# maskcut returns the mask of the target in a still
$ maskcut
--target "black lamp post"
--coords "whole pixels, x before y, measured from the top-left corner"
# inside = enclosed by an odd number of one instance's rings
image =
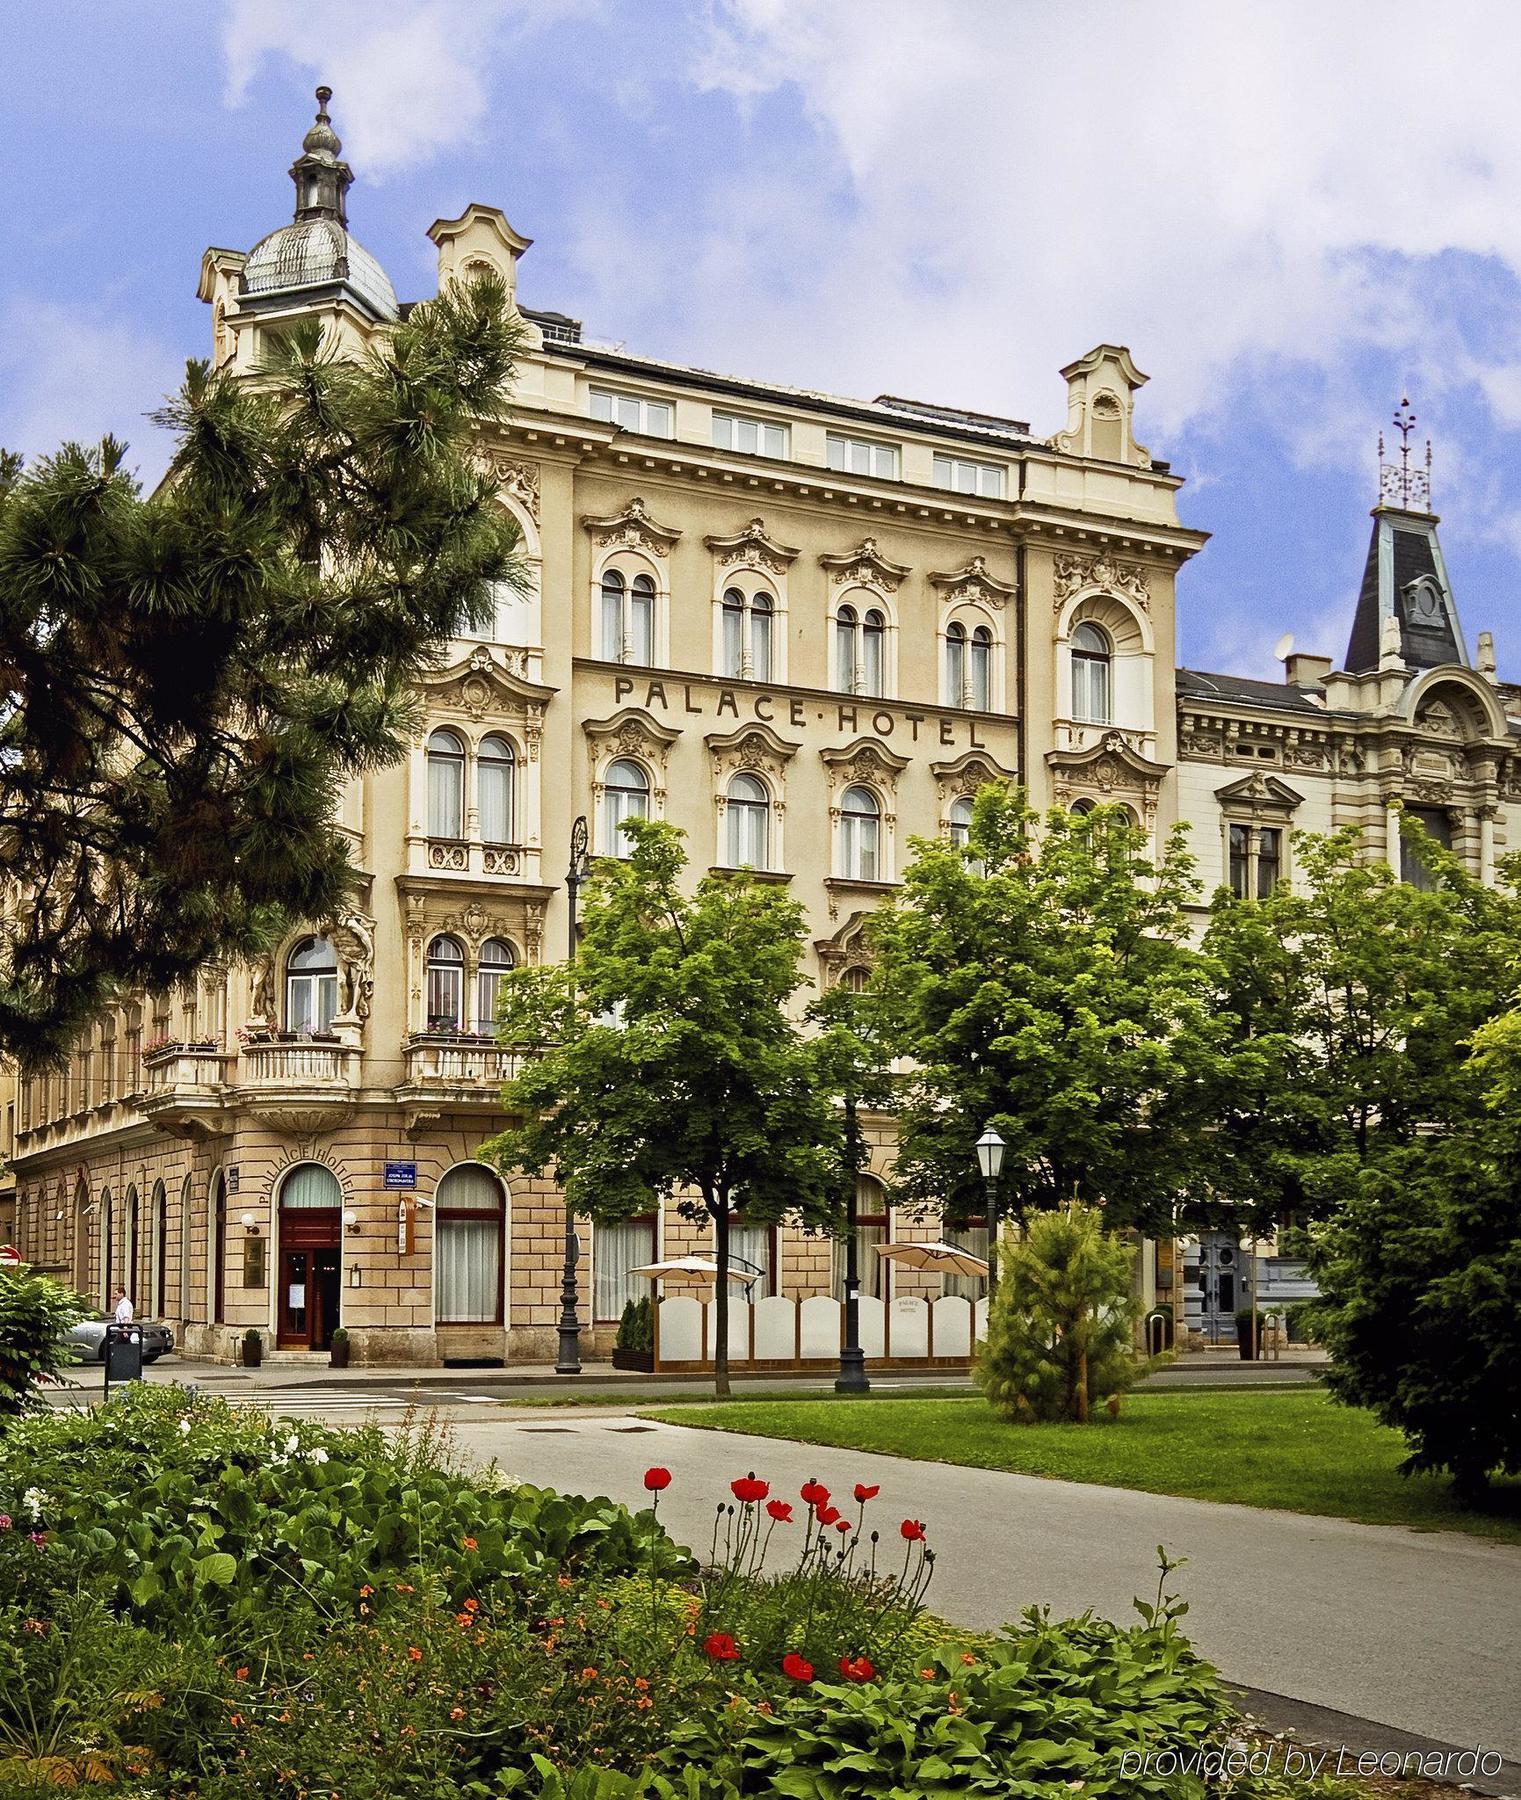
[[[577,1269],[580,1253],[573,1209],[567,1197],[564,1212],[564,1243],[561,1296],[561,1312],[558,1327],[558,1354],[554,1372],[565,1375],[579,1375],[582,1371],[579,1350],[580,1323],[578,1313],[578,1292]],[[568,933],[568,958],[573,965],[577,952],[577,909],[579,890],[590,870],[587,819],[581,815],[573,824],[570,841],[570,863],[566,878],[569,920]]]
[[[858,1138],[855,1097],[847,1092],[844,1101],[849,1188],[846,1207],[845,1314],[839,1373],[834,1384],[837,1393],[868,1393],[870,1383],[865,1371],[865,1358],[859,1331],[859,1281],[857,1227],[857,1200]]]
[[[1006,1148],[1005,1142],[990,1123],[975,1145],[979,1167],[985,1188],[988,1229],[988,1257],[987,1294],[990,1310],[996,1282],[998,1235],[998,1184]]]

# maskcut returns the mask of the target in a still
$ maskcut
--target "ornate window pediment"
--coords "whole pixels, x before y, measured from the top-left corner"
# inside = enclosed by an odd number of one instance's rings
[[[1259,770],[1216,790],[1216,797],[1223,811],[1237,816],[1270,817],[1286,820],[1303,802],[1304,797],[1282,780]]]
[[[709,734],[704,740],[711,756],[714,777],[721,781],[732,774],[744,772],[760,772],[770,777],[778,794],[786,767],[801,746],[783,739],[772,729],[763,723],[755,723],[726,734]]]
[[[952,572],[931,572],[928,579],[940,593],[941,599],[948,605],[971,604],[986,606],[996,611],[1001,610],[1006,600],[1012,599],[1018,591],[1014,585],[1001,582],[990,574],[984,556],[976,555],[960,570]]]
[[[683,735],[679,729],[665,725],[643,709],[628,707],[604,719],[583,721],[582,729],[599,760],[620,757],[642,758],[664,773],[670,747]]]
[[[798,549],[779,544],[766,533],[763,519],[757,515],[741,532],[729,536],[709,535],[704,540],[706,547],[712,552],[720,568],[744,568],[761,570],[778,577],[784,576],[788,568],[800,553]]]
[[[944,813],[955,799],[973,797],[981,787],[992,784],[1013,784],[1017,778],[1014,771],[1005,768],[985,752],[971,750],[953,760],[930,764],[941,802],[941,809]]]
[[[521,722],[531,761],[538,759],[544,712],[557,690],[526,677],[526,652],[511,650],[490,651],[479,646],[467,658],[447,667],[420,675],[416,682],[428,700],[430,719],[451,709],[477,722],[488,716]]]
[[[855,551],[839,554],[827,554],[819,556],[819,562],[829,573],[835,587],[863,586],[876,589],[885,594],[894,594],[910,570],[908,565],[900,565],[881,555],[876,537],[868,535]]]
[[[880,789],[890,800],[895,799],[898,776],[909,766],[909,758],[894,753],[876,739],[860,738],[847,747],[821,750],[820,755],[829,772],[831,799],[853,784],[864,783]]]
[[[1070,808],[1078,797],[1104,802],[1129,801],[1137,805],[1147,830],[1154,823],[1161,783],[1171,766],[1153,760],[1136,749],[1121,730],[1110,730],[1096,743],[1082,750],[1058,750],[1046,752],[1047,764],[1052,770],[1057,803]]]
[[[644,500],[635,495],[619,513],[601,518],[585,515],[581,522],[599,549],[631,548],[641,550],[659,559],[665,559],[682,533],[680,529],[661,525],[652,517]]]

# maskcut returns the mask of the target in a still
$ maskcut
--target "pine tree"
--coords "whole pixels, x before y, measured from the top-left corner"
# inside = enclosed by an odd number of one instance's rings
[[[494,582],[517,580],[516,531],[471,455],[481,425],[502,417],[520,334],[499,281],[486,277],[417,307],[364,359],[337,355],[311,320],[288,329],[251,382],[192,361],[181,393],[157,417],[180,437],[167,479],[147,496],[125,467],[123,444],[69,445],[25,470],[14,455],[0,457],[0,840],[6,886],[0,918],[0,1050],[31,1066],[59,1058],[79,1029],[125,986],[162,990],[209,959],[264,950],[290,917],[318,918],[338,908],[355,873],[332,814],[344,778],[398,758],[420,717],[408,685],[448,641],[487,616]]]
[[[1131,1289],[1135,1247],[1118,1233],[1105,1233],[1102,1213],[1075,1200],[1057,1210],[1035,1216],[1022,1236],[1005,1243],[986,1341],[979,1347],[976,1376],[991,1404],[1012,1422],[1088,1421],[1096,1405],[1115,1402],[1136,1377],[1141,1366],[1133,1348],[1133,1328],[1141,1305]]]

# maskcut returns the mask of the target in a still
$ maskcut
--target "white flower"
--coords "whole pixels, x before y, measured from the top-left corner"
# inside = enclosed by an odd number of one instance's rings
[[[283,1448],[287,1454],[295,1454],[300,1448],[299,1437],[294,1433],[290,1433],[285,1440]]]
[[[40,1520],[43,1511],[49,1504],[48,1496],[40,1489],[34,1486],[26,1490],[23,1496],[22,1504],[34,1522]]]
[[[179,1433],[183,1436],[188,1436],[192,1429],[191,1422],[188,1417],[180,1420],[178,1426]]]
[[[327,1451],[319,1446],[308,1452],[310,1462],[324,1464],[329,1460]]]

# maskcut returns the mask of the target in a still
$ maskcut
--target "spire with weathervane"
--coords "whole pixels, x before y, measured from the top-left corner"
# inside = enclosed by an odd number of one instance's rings
[[[297,192],[296,221],[323,218],[331,219],[346,228],[346,193],[354,178],[350,167],[338,159],[343,145],[333,128],[327,108],[332,89],[324,85],[314,90],[318,108],[315,120],[303,139],[302,153],[289,170]]]
[[[1431,510],[1431,443],[1427,439],[1424,456],[1412,454],[1411,437],[1417,420],[1407,397],[1403,397],[1392,421],[1401,438],[1396,452],[1388,454],[1382,433],[1379,438],[1379,500],[1372,512],[1373,528],[1345,663],[1348,672],[1365,673],[1381,669],[1414,671],[1445,665],[1469,666],[1468,654],[1437,535],[1438,518]]]

